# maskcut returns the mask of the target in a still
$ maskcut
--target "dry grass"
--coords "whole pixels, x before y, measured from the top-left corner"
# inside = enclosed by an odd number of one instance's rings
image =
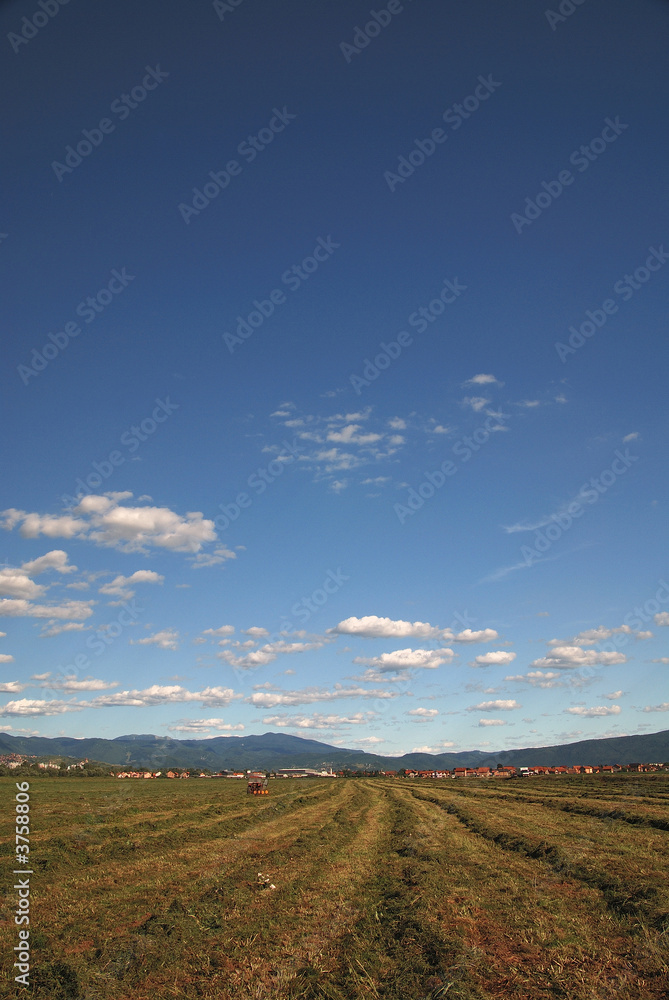
[[[166,1000],[170,998],[285,1000],[412,1000],[514,998],[518,1000],[598,1000],[666,997],[669,988],[665,932],[669,900],[665,821],[669,820],[667,785],[652,775],[625,782],[457,782],[359,780],[271,782],[268,798],[246,797],[242,781],[188,781],[37,780],[31,783],[33,986],[25,994],[40,1000]],[[0,996],[15,996],[10,955],[17,938],[13,920],[15,891],[5,891],[0,929],[5,967]],[[1,841],[6,870],[13,866],[8,823]],[[257,873],[268,876],[275,889],[262,888]],[[9,805],[14,783],[2,778]]]

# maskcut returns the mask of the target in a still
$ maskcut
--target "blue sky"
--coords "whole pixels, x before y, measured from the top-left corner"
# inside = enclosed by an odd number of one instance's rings
[[[8,733],[113,737],[131,732],[186,737],[283,731],[376,752],[516,747],[661,730],[668,725],[669,566],[666,559],[666,344],[669,237],[666,184],[667,4],[600,0],[558,5],[406,0],[383,5],[255,2],[35,4],[21,1],[2,6],[2,91],[13,96],[6,113],[1,253],[5,281],[4,422],[0,570],[0,726]]]

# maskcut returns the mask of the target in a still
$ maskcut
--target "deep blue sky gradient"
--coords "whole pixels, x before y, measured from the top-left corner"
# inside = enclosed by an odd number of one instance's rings
[[[41,603],[94,599],[84,630],[39,638],[45,619],[3,614],[2,680],[27,686],[4,693],[6,731],[115,736],[127,732],[183,733],[243,724],[250,733],[279,727],[328,741],[394,752],[419,747],[517,746],[666,728],[667,692],[663,606],[647,614],[651,639],[624,638],[624,663],[563,667],[549,689],[504,678],[528,673],[551,639],[566,639],[591,628],[619,629],[633,609],[652,599],[666,578],[666,394],[667,264],[625,302],[613,286],[669,240],[666,175],[669,4],[587,0],[552,31],[543,4],[412,0],[348,63],[340,47],[370,18],[370,4],[245,0],[221,20],[210,2],[68,3],[15,54],[7,36],[40,8],[23,0],[0,8],[1,84],[6,98],[3,142],[4,408],[2,508],[58,515],[77,480],[119,448],[125,459],[98,491],[131,491],[124,503],[216,518],[285,441],[347,413],[362,432],[405,437],[392,454],[352,447],[361,465],[331,473],[315,442],[234,523],[216,533],[236,558],[195,571],[188,554],[153,545],[130,552],[78,538],[2,532],[0,559],[8,569],[63,548],[79,573],[39,575],[35,582],[51,587]],[[498,631],[493,643],[454,646],[453,662],[411,673],[406,683],[349,681],[365,669],[351,659],[448,644],[411,636],[375,639],[327,633],[344,619],[371,615],[447,628],[465,610],[478,628]],[[262,626],[272,636],[295,616],[291,609],[338,569],[349,578],[305,624],[316,648],[280,654],[263,667],[233,670],[213,641],[192,645],[206,628]],[[162,575],[164,583],[136,588],[145,611],[87,670],[70,669],[89,636],[119,613],[99,586],[144,568]],[[536,532],[505,527],[538,524],[575,499],[582,485],[612,466],[617,448],[636,458],[534,565],[514,569]],[[94,699],[99,693],[33,679],[46,674],[114,683],[113,692],[179,685],[191,693],[212,685],[234,689],[235,698],[218,706],[165,693],[136,706],[50,707],[45,700]],[[78,303],[106,286],[115,267],[135,278],[40,374],[22,380],[19,368],[76,314]],[[501,427],[422,507],[401,522],[395,509],[492,414]],[[287,299],[231,354],[222,337],[277,287]],[[178,208],[233,158],[243,170],[188,224]],[[563,363],[554,345],[611,297],[620,308]],[[60,182],[52,165],[106,116],[116,129]],[[574,182],[520,234],[510,218],[566,168]],[[350,378],[404,329],[414,342],[358,395]],[[440,126],[449,137],[392,192],[383,175]],[[467,288],[423,334],[407,325],[409,316],[455,278]],[[456,131],[443,122],[442,113],[473,92],[481,75],[501,85]],[[123,121],[109,107],[157,65],[170,75]],[[250,164],[236,150],[284,107],[295,117]],[[340,245],[295,292],[280,277],[312,252],[319,237]],[[628,126],[583,173],[570,163],[571,153],[600,136],[608,118]],[[119,443],[167,397],[179,408],[135,450]],[[248,701],[263,683],[297,693],[314,686],[321,694],[268,709]],[[473,670],[466,663],[489,650],[514,650],[512,665]],[[393,698],[334,697],[335,684],[396,693]],[[135,642],[166,629],[177,629],[176,650]],[[523,709],[466,711],[480,701],[516,699]],[[272,414],[290,401],[292,418],[314,418],[296,430]],[[66,589],[86,572],[101,574],[84,590]],[[571,711],[613,706],[621,712],[580,717]],[[439,712],[426,722],[405,713],[421,705]],[[491,733],[479,718],[504,722],[508,731]],[[478,374],[494,374],[496,383],[465,385]],[[489,399],[478,411],[464,399]]]

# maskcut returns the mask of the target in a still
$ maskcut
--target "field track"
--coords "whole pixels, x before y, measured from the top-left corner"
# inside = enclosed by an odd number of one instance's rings
[[[216,780],[164,781],[41,779],[31,782],[31,943],[33,952],[30,990],[15,987],[10,956],[17,941],[11,873],[6,875],[1,914],[3,973],[0,995],[70,1000],[162,1000],[169,998],[313,1000],[411,1000],[516,998],[520,1000],[659,1000],[669,995],[669,780],[660,775],[498,781],[443,781],[372,779],[270,781],[269,797],[246,797],[243,782]],[[12,872],[12,828],[5,822],[1,848],[6,873]],[[12,806],[14,783],[2,778],[7,806]],[[267,876],[276,889],[262,888],[257,873]]]

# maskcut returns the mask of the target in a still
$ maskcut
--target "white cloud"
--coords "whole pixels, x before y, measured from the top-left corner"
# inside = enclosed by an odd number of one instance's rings
[[[486,642],[498,638],[498,633],[491,628],[475,632],[467,628],[455,635],[450,628],[442,629],[423,622],[411,622],[375,616],[365,616],[361,618],[350,617],[340,622],[332,628],[326,631],[331,634],[355,635],[366,638],[412,638],[445,640],[451,642]]]
[[[627,443],[631,441],[636,440],[640,437],[639,432],[631,432],[623,437],[622,440],[623,443]]]
[[[343,725],[359,725],[368,724],[370,717],[370,713],[357,712],[349,716],[327,715],[316,713],[310,716],[295,715],[289,716],[274,715],[264,717],[262,721],[264,725],[273,725],[281,728],[318,729],[333,729]]]
[[[660,658],[654,659],[649,662],[657,663],[668,664],[669,664],[669,657],[662,657]]]
[[[14,658],[13,656],[14,655],[2,653],[4,654],[0,654],[0,663],[4,663],[13,662]]]
[[[73,700],[67,702],[60,700],[19,699],[9,702],[0,708],[0,717],[13,716],[46,716],[62,714],[73,711],[79,711],[86,706]]]
[[[662,612],[654,615],[654,621],[656,625],[661,626],[669,626],[669,612]]]
[[[582,706],[571,707],[564,710],[565,713],[586,718],[593,718],[621,714],[621,706],[615,705],[610,706],[599,706],[587,708]]]
[[[462,404],[469,406],[476,412],[479,412],[492,401],[490,399],[482,397],[466,397],[462,400]]]
[[[235,630],[233,625],[223,625],[216,629],[210,628],[203,631],[202,635],[219,636],[227,636],[233,634]]]
[[[266,644],[257,649],[253,649],[242,657],[237,656],[230,650],[224,650],[216,654],[218,658],[237,668],[246,669],[262,666],[274,661],[278,655],[285,655],[305,652],[321,648],[328,640],[322,639],[309,642],[288,642],[281,640]],[[238,643],[236,648],[247,648],[254,645],[253,639],[243,643]]]
[[[243,731],[246,727],[241,723],[235,724],[225,723],[221,718],[212,718],[203,720],[189,719],[180,720],[177,724],[167,727],[169,731],[190,734],[205,734],[212,731],[219,732],[230,732]]]
[[[376,669],[369,668],[360,675],[352,677],[351,680],[367,683],[381,683],[386,684],[393,683],[408,683],[411,679],[410,673],[406,671],[401,671],[394,674],[384,673]]]
[[[268,630],[263,627],[253,626],[245,630],[245,634],[246,634],[255,638],[265,637],[269,635]]]
[[[652,633],[647,631],[641,632],[635,632],[629,625],[623,625],[619,627],[608,628],[600,625],[598,627],[586,630],[568,639],[553,639],[548,642],[548,646],[577,645],[593,645],[607,640],[615,634],[622,634],[631,635],[638,639],[646,639],[652,637]]]
[[[609,700],[618,700],[623,694],[622,689],[617,691],[611,692],[603,695],[603,697]]]
[[[508,665],[515,659],[517,654],[515,652],[497,651],[492,651],[478,656],[468,664],[472,667],[484,667],[492,665]]]
[[[352,444],[365,445],[375,443],[382,439],[382,434],[376,433],[358,434],[362,427],[358,424],[349,424],[338,430],[332,430],[327,433],[327,440],[344,444]]]
[[[191,563],[193,569],[205,568],[221,564],[231,559],[236,559],[236,553],[222,545],[217,545],[211,553],[199,553],[192,558]]]
[[[91,707],[95,708],[123,706],[128,707],[144,707],[186,702],[201,702],[202,706],[215,707],[228,705],[231,701],[242,697],[229,688],[215,687],[208,687],[200,691],[191,692],[178,685],[166,686],[154,685],[142,690],[129,690],[101,696],[88,703],[78,703],[83,707]]]
[[[490,374],[477,374],[470,379],[463,383],[463,386],[472,385],[495,384],[504,385],[498,381],[494,375]]]
[[[8,682],[4,682],[0,683],[0,693],[9,693],[14,694],[19,693],[25,689],[28,685],[15,681]]]
[[[433,718],[439,714],[438,709],[429,709],[422,707],[410,710],[406,714],[409,716],[415,717],[420,720],[426,721]]]
[[[24,563],[21,568],[31,576],[36,575],[49,570],[53,570],[62,574],[66,574],[77,571],[77,567],[68,563],[68,556],[66,552],[62,550],[52,550],[42,556],[29,562]]]
[[[449,639],[452,634],[449,630],[440,630],[427,623],[417,622],[412,623],[401,620],[396,620],[375,616],[365,616],[361,618],[353,617],[345,619],[327,631],[331,633],[356,635],[367,638],[389,638],[410,637],[431,639],[445,637],[444,632],[448,633]]]
[[[91,606],[95,601],[71,601],[61,605],[38,605],[23,599],[2,599],[0,603],[0,616],[15,617],[25,617],[67,619],[84,619],[93,614]]]
[[[522,705],[515,700],[511,699],[496,699],[498,700],[485,701],[472,706],[468,706],[467,711],[490,711],[497,710],[508,711],[522,708]]]
[[[642,709],[644,713],[658,712],[662,712],[669,711],[669,702],[665,702],[654,706],[646,706]]]
[[[249,703],[260,707],[271,708],[281,705],[294,706],[322,702],[327,702],[345,698],[382,699],[390,699],[396,697],[396,692],[389,691],[382,689],[368,689],[357,687],[348,688],[336,683],[331,691],[321,688],[311,687],[296,691],[255,692],[248,699]]]
[[[541,688],[548,689],[563,686],[563,682],[559,679],[563,675],[558,671],[546,671],[537,670],[531,671],[524,675],[509,675],[504,678],[505,681],[525,682]]]
[[[547,656],[533,661],[530,666],[540,669],[573,669],[598,665],[613,665],[627,662],[627,657],[619,652],[605,652],[593,650],[584,650],[580,646],[570,645],[553,647]]]
[[[66,676],[52,679],[43,679],[39,686],[51,689],[74,693],[81,691],[101,691],[113,689],[119,686],[118,682],[108,682],[98,679],[89,677],[78,681],[75,676]]]
[[[31,600],[42,596],[46,590],[44,586],[37,584],[25,573],[18,569],[6,567],[0,570],[0,595],[7,597]]]
[[[480,718],[478,724],[479,728],[480,727],[506,726],[507,722],[503,720],[496,719],[492,719]]]
[[[488,628],[483,630],[473,631],[470,629],[465,629],[453,636],[452,641],[458,643],[487,643],[498,639],[499,635],[497,631],[493,629]]]
[[[45,626],[40,633],[40,637],[53,637],[66,632],[86,630],[88,627],[80,623],[72,622],[68,622],[61,624],[57,624],[54,620],[50,620]]]
[[[391,429],[398,430],[402,430],[406,429],[407,425],[405,420],[399,417],[394,417],[389,420],[388,423]]]
[[[162,649],[177,650],[178,646],[179,632],[173,628],[168,628],[141,639],[137,640],[130,640],[130,644],[149,645],[154,644]]]
[[[146,552],[150,546],[181,552],[198,553],[206,543],[216,541],[214,522],[204,518],[201,512],[189,512],[183,517],[165,507],[130,506],[121,502],[132,497],[130,492],[110,492],[100,496],[92,495],[83,497],[69,515],[55,516],[10,509],[3,512],[3,526],[10,530],[19,524],[22,537],[33,538],[40,536],[86,539],[98,545],[128,552]]]
[[[381,672],[422,668],[427,669],[435,669],[446,662],[450,662],[455,654],[452,649],[445,648],[434,650],[406,648],[383,654],[374,658],[355,657],[353,663],[365,664]]]
[[[164,582],[164,577],[156,572],[148,570],[138,570],[129,576],[117,575],[114,580],[102,585],[98,590],[102,594],[119,597],[120,601],[125,601],[131,599],[136,592],[131,588],[135,585],[140,583],[161,584]]]

